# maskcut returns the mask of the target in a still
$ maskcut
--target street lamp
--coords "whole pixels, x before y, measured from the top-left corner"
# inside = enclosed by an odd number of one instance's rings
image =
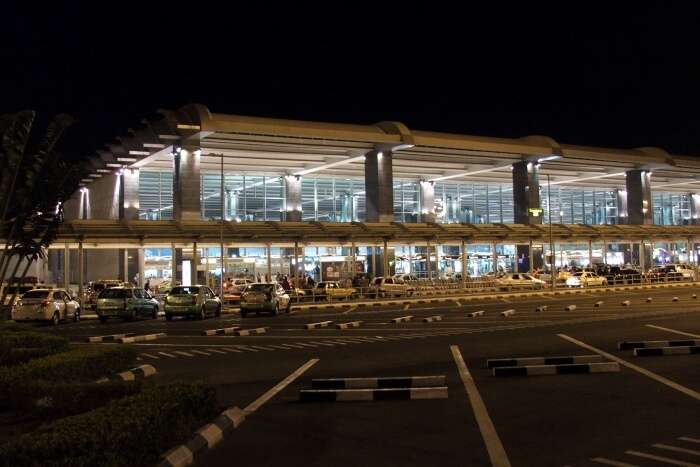
[[[549,232],[550,254],[550,265],[551,285],[551,289],[554,290],[556,282],[555,267],[555,256],[553,238],[552,229],[551,206],[551,184],[550,175],[546,173],[548,187],[548,191],[547,195],[548,201],[548,210]]]

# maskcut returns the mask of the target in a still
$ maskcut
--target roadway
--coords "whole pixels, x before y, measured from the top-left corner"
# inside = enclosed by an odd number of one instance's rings
[[[499,299],[348,307],[334,310],[302,310],[290,315],[240,317],[236,312],[208,320],[152,320],[127,323],[89,321],[59,326],[52,331],[82,343],[87,337],[122,333],[167,333],[157,340],[136,344],[141,362],[156,366],[160,381],[200,380],[215,384],[222,407],[245,407],[307,362],[319,359],[261,407],[249,412],[244,424],[196,461],[200,466],[257,465],[351,466],[360,465],[486,465],[541,466],[638,465],[700,465],[700,355],[634,357],[631,350],[616,350],[621,341],[700,339],[700,303],[698,286],[546,297],[506,297]],[[299,402],[299,392],[317,378],[422,376],[445,375],[448,399],[366,401],[362,402]],[[604,353],[603,361],[620,361],[620,372],[542,376],[494,377],[485,360],[499,358],[587,355]],[[202,336],[204,330],[239,326],[242,330],[266,327],[265,334],[246,336]],[[457,355],[461,355],[473,382],[470,401],[466,372],[460,372]],[[305,324],[332,321],[328,327],[306,330]],[[336,329],[334,324],[361,321],[359,327]],[[393,318],[412,316],[412,320],[394,324]],[[430,316],[441,316],[441,321],[423,322]],[[474,311],[485,311],[482,316],[468,317]],[[500,316],[504,310],[515,310],[511,316]],[[473,393],[484,402],[481,411]],[[545,312],[535,309],[546,304]]]

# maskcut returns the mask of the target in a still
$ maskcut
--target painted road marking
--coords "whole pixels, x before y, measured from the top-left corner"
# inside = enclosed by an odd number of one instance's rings
[[[691,455],[700,456],[700,451],[683,448],[678,447],[664,444],[656,443],[651,446],[658,449],[663,449],[675,452],[677,452]]]
[[[608,359],[616,362],[628,368],[638,372],[656,381],[668,386],[693,398],[696,400],[700,401],[700,393],[679,384],[666,378],[620,358],[596,348],[576,339],[564,334],[556,334],[560,337],[572,343],[588,350],[599,354]]]
[[[189,353],[182,351],[176,351],[178,350],[172,352],[174,353],[185,356],[189,357],[193,357],[193,355]]]
[[[658,456],[642,452],[629,450],[631,451],[625,451],[626,454],[653,460],[664,463],[674,465],[686,467],[700,467],[700,464],[697,464],[673,459],[661,456]]]
[[[677,334],[682,335],[689,337],[699,338],[700,340],[700,335],[696,334],[689,333],[673,329],[655,325],[647,324],[646,325],[646,326],[652,328]]]
[[[202,355],[209,356],[212,354],[203,351],[195,350],[189,350],[193,353],[201,354]]]
[[[592,462],[596,462],[602,464],[609,465],[617,467],[639,467],[638,465],[621,462],[608,459],[600,457],[595,458],[591,459]]]
[[[160,359],[160,357],[150,354],[146,353],[142,353],[141,355],[154,359]]]
[[[700,439],[693,438],[689,437],[680,437],[677,439],[684,441],[693,443],[700,444]]]
[[[228,347],[220,347],[221,349],[229,352],[242,353],[242,351],[234,348]]]
[[[210,352],[218,353],[220,354],[224,354],[227,352],[223,352],[219,350],[215,349],[208,348],[207,350]]]
[[[177,358],[176,356],[169,353],[163,352],[157,352],[161,355],[166,356],[170,358]]]
[[[351,306],[350,308],[340,314],[347,314],[357,309],[357,306]]]
[[[469,371],[465,363],[458,346],[452,345],[450,348],[457,367],[474,412],[476,420],[485,443],[492,466],[497,467],[510,467],[511,465],[485,405],[476,387],[474,380]]]
[[[320,360],[316,358],[310,360],[289,375],[253,402],[244,409],[244,414],[248,416],[253,413],[264,404],[305,372]]]

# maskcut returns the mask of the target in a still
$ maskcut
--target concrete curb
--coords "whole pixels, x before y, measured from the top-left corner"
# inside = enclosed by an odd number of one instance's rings
[[[506,317],[514,315],[516,311],[513,309],[508,309],[510,310],[506,310],[500,313],[501,316]]]
[[[136,336],[136,333],[127,333],[123,334],[116,334],[112,335],[96,336],[89,337],[85,340],[90,343],[109,342],[117,341],[117,340],[125,337],[129,337]]]
[[[336,329],[341,329],[354,328],[359,327],[362,323],[362,321],[356,321],[352,322],[340,323],[336,325]]]
[[[402,389],[420,387],[431,387],[444,386],[445,382],[445,375],[440,375],[436,376],[393,377],[365,378],[346,378],[312,379],[312,389],[389,389],[387,388]]]
[[[267,329],[266,327],[259,327],[261,328],[256,328],[243,330],[239,329],[235,331],[234,330],[234,335],[239,336],[247,336],[255,334],[265,334]]]
[[[304,325],[304,329],[308,330],[313,329],[328,327],[331,324],[333,324],[333,321],[323,321],[321,322],[313,323],[309,323]]]
[[[576,310],[577,306],[578,305],[569,305],[564,308],[565,311],[572,311]]]
[[[242,424],[245,419],[245,415],[243,411],[236,406],[225,411],[211,423],[199,429],[193,438],[186,444],[181,445],[174,448],[162,455],[163,461],[156,467],[185,467],[194,463],[195,459],[205,452],[206,450],[211,449],[215,446],[226,436],[236,428]]]
[[[594,303],[594,307],[599,307],[603,305],[605,303],[602,301],[598,301]]]
[[[671,347],[696,346],[700,345],[700,339],[692,339],[688,340],[659,341],[624,341],[618,343],[618,350],[630,350],[640,348],[658,348]]]
[[[233,334],[237,330],[241,329],[240,326],[235,326],[233,327],[223,328],[206,330],[202,331],[202,335],[206,336],[221,335]]]
[[[505,359],[487,359],[487,368],[508,367],[515,367],[539,365],[557,365],[568,364],[591,363],[601,362],[602,358],[599,354],[595,354],[591,355],[567,356],[543,357],[511,358]]]
[[[122,372],[110,377],[105,377],[100,379],[95,382],[100,383],[105,383],[111,381],[133,381],[143,379],[147,377],[151,376],[157,372],[154,366],[147,364],[145,364],[140,366],[124,372]]]
[[[135,335],[137,336],[119,338],[116,342],[123,343],[131,343],[138,342],[155,340],[162,337],[166,337],[168,335],[165,333],[155,333],[157,334],[139,335]]]
[[[534,310],[537,312],[542,312],[547,311],[548,307],[547,305],[542,305],[544,306],[539,306]]]
[[[486,313],[485,312],[484,310],[480,310],[478,311],[467,313],[467,317],[475,317],[482,316]]]
[[[677,355],[700,354],[700,345],[695,345],[693,346],[678,346],[670,347],[648,348],[634,348],[634,356],[660,356]]]
[[[620,371],[618,362],[605,362],[603,363],[573,364],[553,365],[540,365],[516,367],[501,367],[493,368],[493,376],[536,376],[549,375],[572,374],[599,373],[616,372]]]
[[[630,300],[626,300],[620,303],[622,304],[620,305],[625,306],[629,306],[631,305],[631,301]]]
[[[448,399],[448,388],[444,387],[391,388],[381,389],[349,389],[327,390],[300,390],[300,402],[334,402],[359,401],[411,400],[424,399]]]
[[[396,324],[398,323],[411,321],[413,318],[413,316],[412,315],[408,315],[410,316],[399,317],[391,319],[390,322]]]
[[[424,318],[423,321],[424,323],[428,323],[438,321],[442,321],[443,318],[442,315],[434,315],[436,316],[432,316]]]

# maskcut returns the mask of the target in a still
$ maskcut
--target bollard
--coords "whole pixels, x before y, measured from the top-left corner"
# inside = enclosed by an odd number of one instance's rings
[[[544,306],[538,306],[535,311],[538,312],[540,312],[547,311],[548,307],[547,305],[542,305]]]
[[[513,309],[508,309],[510,310],[506,310],[500,313],[502,317],[507,317],[512,315],[515,314],[515,310]]]
[[[679,301],[678,297],[674,297],[673,296],[672,301],[675,302]]]
[[[653,302],[651,301],[653,300],[652,297],[648,297],[646,300],[647,303]]]
[[[573,311],[578,307],[575,305],[570,305],[565,307],[565,311]]]
[[[631,305],[631,301],[630,300],[626,300],[621,303],[622,306],[629,306]]]
[[[467,314],[468,317],[472,317],[483,316],[485,312],[484,310],[480,310],[480,311],[471,312]]]
[[[692,294],[692,298],[695,299],[697,299],[697,294]]]
[[[598,307],[602,306],[604,302],[602,301],[597,301],[596,303],[595,301],[594,307]]]

